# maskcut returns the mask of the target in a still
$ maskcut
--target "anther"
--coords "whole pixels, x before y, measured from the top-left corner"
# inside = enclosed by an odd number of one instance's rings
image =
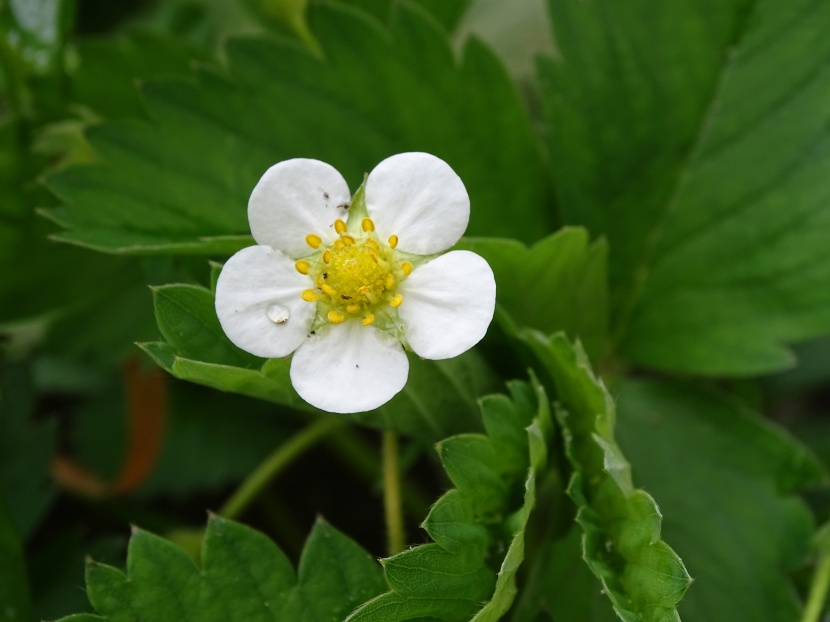
[[[316,249],[320,247],[322,243],[322,239],[318,236],[314,234],[308,234],[305,239],[307,244],[312,248]]]
[[[355,244],[355,242],[354,238],[348,235],[342,235],[341,239],[342,239],[346,246],[349,246]]]
[[[361,294],[366,294],[371,290],[371,286],[365,285],[358,288],[358,292]]]
[[[405,277],[412,273],[413,267],[412,263],[407,261],[401,264],[401,269],[403,272]]]
[[[339,313],[335,310],[330,310],[327,315],[328,321],[333,324],[337,324],[341,323],[345,320],[345,316]]]
[[[301,294],[302,299],[308,302],[315,302],[319,297],[313,290],[307,289],[309,290],[304,290]]]
[[[374,322],[375,318],[374,314],[371,314],[367,316],[361,321],[364,326],[368,326]]]
[[[347,312],[352,313],[356,313],[361,310],[361,305],[359,304],[351,304],[346,307]]]
[[[323,255],[322,259],[323,259],[324,263],[328,264],[330,263],[333,256],[332,252],[330,250],[326,250]]]
[[[345,222],[341,219],[336,219],[334,222],[334,226],[335,230],[338,234],[344,234],[347,230],[347,226]]]
[[[361,226],[364,232],[371,232],[375,230],[375,226],[373,222],[370,218],[367,217],[362,220]]]
[[[306,275],[310,272],[311,265],[308,261],[304,260],[299,260],[295,263],[295,267],[298,272],[302,274]]]
[[[398,307],[402,304],[403,300],[403,298],[401,294],[397,294],[390,300],[389,304],[393,307]]]
[[[321,285],[321,287],[322,291],[326,294],[331,297],[335,297],[337,294],[336,290],[333,287],[325,283]]]
[[[395,283],[395,279],[393,275],[390,273],[386,275],[385,281],[385,285],[386,289],[390,290],[394,287]]]
[[[398,244],[398,237],[397,235],[393,235],[388,238],[388,243],[390,247],[390,248],[395,249]]]

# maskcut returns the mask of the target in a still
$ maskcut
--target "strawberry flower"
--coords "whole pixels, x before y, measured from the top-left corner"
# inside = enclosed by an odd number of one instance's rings
[[[344,179],[331,165],[312,159],[291,159],[269,168],[252,192],[247,210],[252,234],[258,245],[243,249],[227,260],[216,285],[216,311],[224,331],[235,345],[255,355],[268,358],[292,356],[290,380],[300,396],[314,406],[330,412],[349,413],[370,410],[384,404],[405,386],[409,365],[404,347],[427,359],[447,359],[465,352],[482,339],[494,315],[496,281],[486,260],[469,251],[453,251],[437,256],[460,240],[468,224],[470,204],[464,184],[446,162],[426,153],[402,153],[384,160],[369,175],[353,199]]]

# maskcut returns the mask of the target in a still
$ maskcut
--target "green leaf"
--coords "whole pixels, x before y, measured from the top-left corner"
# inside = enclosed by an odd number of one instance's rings
[[[10,522],[21,538],[25,539],[33,532],[52,500],[54,494],[50,488],[50,470],[55,448],[55,428],[52,422],[35,425],[30,419],[34,413],[34,401],[28,369],[21,365],[8,365],[0,376],[0,496],[6,501]]]
[[[448,475],[456,487],[441,497],[433,507],[423,525],[433,542],[417,546],[383,561],[389,591],[365,604],[348,618],[348,622],[393,622],[397,620],[496,621],[510,608],[516,593],[516,574],[524,558],[525,527],[535,503],[537,477],[547,462],[547,448],[553,434],[546,396],[540,387],[517,382],[510,384],[511,398],[500,395],[484,398],[480,404],[487,435],[467,434],[451,437],[438,444],[437,450]],[[495,554],[500,566],[497,578],[487,559],[497,551],[505,551]],[[524,498],[519,508],[511,507],[511,500],[523,486]]]
[[[385,158],[400,151],[428,151],[446,160],[462,178],[473,201],[470,234],[513,236],[529,242],[550,228],[549,189],[535,137],[516,91],[496,59],[482,44],[471,40],[464,49],[461,66],[456,63],[446,37],[432,19],[408,4],[400,3],[389,30],[357,11],[329,6],[314,12],[313,33],[325,48],[325,61],[287,40],[258,38],[233,39],[226,45],[227,77],[214,70],[199,69],[192,80],[149,81],[144,87],[145,104],[154,123],[132,122],[107,123],[90,129],[88,139],[105,164],[100,166],[70,169],[49,177],[48,186],[66,205],[45,213],[67,229],[58,239],[113,253],[182,253],[229,254],[238,248],[248,230],[245,207],[251,190],[266,169],[278,161],[299,156],[314,157],[334,165],[356,189],[366,171]],[[510,205],[510,217],[505,217],[504,205]]]
[[[289,620],[299,622],[341,619],[357,605],[382,590],[382,581],[378,567],[372,558],[355,543],[321,520],[315,525],[306,544],[296,572],[280,549],[264,535],[238,523],[213,516],[209,520],[202,548],[202,565],[199,569],[185,552],[168,541],[139,529],[134,530],[129,546],[126,574],[111,566],[91,561],[87,568],[87,591],[90,602],[102,619],[113,622],[145,620],[178,622],[187,619],[214,622]],[[60,622],[75,622],[70,616]]]
[[[551,127],[550,146],[557,177],[560,203],[566,222],[582,225],[609,238],[612,293],[616,312],[615,331],[625,358],[664,370],[710,374],[750,375],[791,366],[792,356],[783,344],[830,332],[830,257],[824,233],[830,223],[828,175],[830,76],[824,69],[829,52],[830,4],[805,0],[783,3],[772,0],[684,0],[667,3],[564,0],[550,3],[560,59],[542,64],[543,91]]]
[[[214,309],[214,294],[209,290],[198,286],[182,284],[175,284],[153,288],[153,293],[156,319],[160,330],[167,343],[175,349],[178,355],[211,363],[221,362],[242,367],[256,366],[262,360],[239,349],[230,342],[222,329]]]
[[[800,618],[800,605],[789,574],[805,563],[811,541],[813,525],[809,511],[794,492],[827,477],[813,456],[791,437],[730,397],[683,384],[633,380],[620,383],[618,390],[620,443],[636,465],[638,480],[655,494],[666,517],[663,530],[682,556],[696,582],[679,607],[684,619],[690,622],[748,620],[763,622],[789,622]]]
[[[498,304],[507,311],[515,323],[549,333],[564,331],[572,338],[580,338],[585,344],[586,350],[594,360],[599,357],[605,344],[608,319],[607,280],[607,246],[602,240],[589,244],[587,230],[580,228],[565,228],[539,241],[529,248],[516,240],[475,238],[463,238],[458,246],[478,253],[486,259],[494,271],[498,289]]]
[[[521,334],[555,382],[558,401],[557,416],[565,438],[567,456],[573,469],[568,492],[578,507],[576,519],[583,530],[583,555],[592,572],[601,580],[604,590],[620,618],[628,622],[680,621],[676,607],[691,582],[682,560],[661,538],[662,516],[653,498],[646,492],[633,486],[630,466],[615,439],[615,416],[614,403],[602,383],[594,376],[583,350],[578,344],[574,347],[561,333],[548,337],[536,331],[526,330]]]
[[[164,369],[178,378],[220,390],[237,393],[279,404],[299,411],[318,412],[299,397],[291,385],[289,359],[259,359],[239,350],[226,338],[216,317],[213,294],[207,289],[191,285],[168,285],[154,289],[156,313],[160,329],[167,342],[141,343],[142,349]],[[403,391],[380,409],[351,416],[354,420],[373,427],[393,430],[433,442],[459,432],[480,429],[477,401],[478,396],[490,392],[495,385],[493,373],[478,353],[471,351],[453,359],[438,361],[425,361],[414,355],[409,356],[410,370],[408,382]]]
[[[73,102],[88,106],[101,116],[111,119],[138,118],[147,116],[135,82],[140,79],[188,75],[193,62],[207,60],[205,54],[182,43],[181,39],[174,39],[150,32],[131,32],[117,39],[82,39],[77,45],[78,67],[71,76],[70,87]]]
[[[3,561],[0,565],[0,622],[13,622],[30,619],[31,614],[31,607],[26,568],[20,537],[7,510],[5,501],[0,494],[0,557]]]

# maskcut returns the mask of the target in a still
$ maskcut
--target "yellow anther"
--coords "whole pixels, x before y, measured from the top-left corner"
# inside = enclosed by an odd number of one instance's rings
[[[333,324],[338,324],[344,321],[346,317],[334,310],[330,310],[327,315],[328,321]]]
[[[344,234],[347,230],[347,226],[345,222],[341,219],[336,219],[334,222],[334,226],[335,230],[338,234]]]
[[[411,262],[406,261],[401,264],[401,270],[403,271],[404,275],[405,276],[406,276],[410,275],[413,269],[413,266]]]
[[[308,234],[305,239],[308,245],[313,248],[316,249],[320,247],[322,243],[322,239],[318,236],[314,234]]]
[[[363,294],[365,294],[371,291],[371,287],[366,285],[359,287],[358,292],[358,293]]]
[[[362,309],[360,308],[362,308],[360,304],[351,304],[346,307],[347,312],[352,313],[356,313]]]
[[[370,218],[366,217],[361,221],[361,226],[364,232],[371,232],[375,230],[375,226],[373,222]]]
[[[304,260],[299,260],[295,262],[295,267],[298,272],[302,274],[306,275],[310,272],[311,265],[308,261]]]
[[[375,318],[374,314],[371,314],[367,316],[361,321],[364,326],[368,326],[374,322]]]
[[[324,283],[321,287],[322,291],[327,295],[331,297],[336,297],[337,293],[337,292],[334,288],[329,285]]]
[[[393,249],[395,249],[398,244],[398,237],[397,235],[393,235],[388,238],[388,242],[389,246]]]
[[[403,298],[401,294],[397,294],[390,300],[389,304],[393,307],[399,307],[402,303],[403,302]]]
[[[346,246],[342,240],[343,239],[337,239],[332,246],[336,250],[342,250]]]
[[[355,244],[355,242],[354,238],[348,235],[342,235],[341,238],[347,247],[348,246]]]
[[[394,287],[395,283],[395,279],[393,275],[390,273],[386,275],[385,282],[386,289],[390,290]]]
[[[373,239],[368,239],[363,243],[367,246],[373,249],[377,252],[380,252],[380,248],[377,242]]]
[[[309,290],[304,290],[301,294],[302,299],[308,302],[315,302],[319,297],[313,290],[307,289]]]
[[[324,263],[329,264],[331,261],[333,255],[331,251],[330,250],[326,250],[323,255],[322,259],[323,259]]]

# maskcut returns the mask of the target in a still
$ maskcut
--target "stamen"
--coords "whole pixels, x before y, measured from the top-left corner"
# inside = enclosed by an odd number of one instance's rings
[[[375,240],[370,238],[365,241],[364,244],[375,250],[376,252],[380,252],[380,248],[376,241]]]
[[[361,310],[361,305],[359,304],[351,304],[346,307],[347,312],[352,313],[356,313]]]
[[[364,232],[371,232],[375,230],[375,226],[373,222],[370,218],[367,217],[362,220],[361,226]]]
[[[323,255],[322,259],[323,259],[324,263],[328,264],[331,262],[333,254],[330,250],[326,250]]]
[[[334,242],[333,246],[336,250],[340,250],[344,248],[346,246],[342,240],[343,239],[338,239]]]
[[[366,294],[371,290],[371,286],[365,285],[360,287],[359,286],[358,292],[361,294]]]
[[[308,245],[313,248],[316,249],[320,247],[322,243],[322,239],[318,236],[314,234],[308,234],[305,239]]]
[[[317,301],[319,297],[313,290],[307,289],[302,292],[301,295],[302,299],[308,302],[313,302]]]
[[[394,286],[395,284],[395,280],[394,276],[390,273],[386,275],[385,281],[385,285],[387,290],[391,290]]]
[[[329,285],[324,283],[321,287],[322,291],[326,294],[331,297],[335,297],[337,296],[337,292],[333,287]]]
[[[413,266],[411,262],[406,261],[401,264],[401,268],[405,276],[409,276],[413,270]]]
[[[334,226],[335,230],[338,234],[344,234],[347,230],[347,226],[345,222],[341,219],[336,219],[334,222]]]
[[[346,317],[334,310],[330,310],[327,315],[328,321],[333,324],[337,324],[342,323]]]
[[[299,260],[295,262],[295,267],[298,272],[302,274],[306,275],[310,272],[311,265],[308,261],[304,260]]]
[[[395,249],[398,244],[398,236],[393,234],[393,235],[388,238],[388,242],[389,246],[393,249]]]
[[[401,294],[397,294],[390,300],[389,304],[393,307],[399,307],[402,303],[403,302],[403,298]]]
[[[355,239],[352,237],[348,235],[342,235],[341,238],[347,247],[348,246],[355,244]]]
[[[362,325],[367,326],[373,323],[375,319],[375,318],[374,314],[370,314],[362,320]]]

